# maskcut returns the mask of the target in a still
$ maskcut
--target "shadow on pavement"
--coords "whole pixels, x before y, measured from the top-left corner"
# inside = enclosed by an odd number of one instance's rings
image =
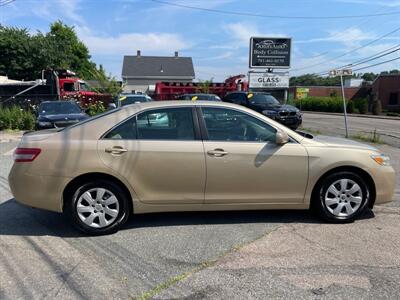
[[[157,213],[135,215],[119,230],[126,230],[138,228],[203,225],[230,224],[271,223],[319,223],[323,222],[306,210],[266,210],[264,211],[226,211],[204,212],[179,212]],[[17,203],[13,198],[0,204],[0,235],[20,235],[41,236],[46,235],[62,237],[83,237],[87,235],[75,230],[66,217],[62,214],[29,207]],[[373,218],[374,214],[371,210],[367,210],[359,219],[366,219]]]

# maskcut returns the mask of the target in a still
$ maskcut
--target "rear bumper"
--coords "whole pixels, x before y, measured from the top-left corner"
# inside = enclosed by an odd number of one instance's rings
[[[24,173],[20,168],[18,163],[14,163],[8,178],[10,189],[16,201],[22,204],[29,206],[48,210],[58,212],[62,212],[63,204],[62,194],[66,185],[72,179],[64,177],[43,176]]]
[[[376,191],[376,195],[375,204],[382,204],[387,203],[393,201],[393,196],[395,188],[396,182],[396,177],[395,172],[393,168],[389,166],[385,166],[380,168],[379,167],[379,172],[376,172],[373,177],[375,184]]]

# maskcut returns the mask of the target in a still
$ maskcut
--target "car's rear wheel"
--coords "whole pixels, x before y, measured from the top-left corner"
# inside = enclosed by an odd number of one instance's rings
[[[86,233],[93,234],[108,234],[117,231],[120,226],[125,223],[129,216],[129,205],[128,198],[123,190],[116,184],[110,181],[100,180],[80,184],[71,190],[70,200],[66,206],[66,212],[75,226],[80,230]]]
[[[356,173],[350,172],[338,172],[329,175],[322,180],[317,186],[314,194],[313,205],[322,218],[328,221],[340,223],[351,222],[360,215],[367,206],[370,198],[370,193],[369,188],[364,179]]]

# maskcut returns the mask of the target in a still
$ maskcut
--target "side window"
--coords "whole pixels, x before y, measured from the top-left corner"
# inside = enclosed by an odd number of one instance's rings
[[[128,140],[136,139],[137,137],[136,122],[136,118],[134,117],[129,118],[131,119],[126,120],[104,136],[105,139],[130,139]]]
[[[240,141],[244,142],[248,141],[253,142],[275,142],[276,138],[276,129],[260,120],[247,114],[231,109],[203,107],[202,109],[204,121],[205,121],[209,140],[216,141]]]
[[[75,87],[73,82],[65,82],[63,86],[64,87],[64,91],[69,92],[73,92],[75,91]]]
[[[153,110],[141,113],[137,117],[137,125],[138,139],[165,140],[195,140],[195,136],[194,129],[192,111],[192,107],[185,107],[183,108],[169,108]]]

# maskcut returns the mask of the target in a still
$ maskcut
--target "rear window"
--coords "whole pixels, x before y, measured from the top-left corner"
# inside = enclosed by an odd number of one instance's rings
[[[116,109],[109,110],[100,114],[97,115],[89,118],[83,121],[77,123],[68,127],[66,127],[62,130],[65,130],[79,126],[93,121],[106,116],[114,113],[122,109],[120,108],[114,108]]]

